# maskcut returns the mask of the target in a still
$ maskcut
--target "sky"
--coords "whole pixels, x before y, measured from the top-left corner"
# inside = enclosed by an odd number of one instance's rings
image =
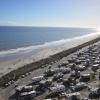
[[[99,28],[100,24],[100,0],[0,0],[0,26],[36,26],[43,26],[60,27],[94,27]]]

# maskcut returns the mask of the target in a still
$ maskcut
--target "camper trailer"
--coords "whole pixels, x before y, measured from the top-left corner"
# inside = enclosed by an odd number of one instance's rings
[[[87,88],[87,85],[85,83],[81,82],[79,84],[78,82],[75,86],[71,86],[71,88],[70,88],[73,92],[77,92],[82,90],[83,89]]]
[[[51,69],[47,69],[44,73],[44,76],[47,77],[54,75],[55,71]]]
[[[100,94],[98,90],[100,89],[98,88],[91,88],[90,91],[89,98],[93,99],[100,98]]]
[[[62,67],[58,70],[64,74],[70,73],[71,69],[72,68],[66,68]]]
[[[23,91],[24,92],[28,91],[32,91],[33,89],[33,87],[31,86],[26,86],[22,85],[24,86],[19,86],[15,88],[16,92],[19,93]]]
[[[68,99],[65,100],[81,100],[81,94],[79,92],[75,92],[75,93],[66,94],[66,98]]]
[[[61,93],[65,91],[65,86],[63,85],[56,85],[58,86],[50,87],[50,94]]]
[[[94,71],[98,70],[100,65],[98,64],[94,64],[92,67],[93,72]]]
[[[31,99],[36,96],[36,91],[34,91],[32,86],[20,86],[16,87],[15,91],[16,89],[16,94],[19,98],[19,100],[26,100],[31,98]]]
[[[57,66],[60,67],[58,68],[65,67],[70,63],[66,62],[62,62],[62,63]]]
[[[58,73],[53,76],[53,81],[56,81],[64,76],[63,75],[62,73]]]
[[[79,65],[78,68],[79,71],[83,71],[87,68],[85,66],[81,65]]]
[[[20,93],[20,97],[21,97],[25,98],[26,96],[29,97],[35,97],[36,95],[36,91],[31,91],[29,92],[24,92]]]
[[[34,77],[32,78],[33,84],[37,83],[44,79],[44,76],[36,76],[38,77]]]
[[[85,82],[86,82],[90,81],[91,77],[91,75],[89,74],[82,74],[80,80],[80,81]]]

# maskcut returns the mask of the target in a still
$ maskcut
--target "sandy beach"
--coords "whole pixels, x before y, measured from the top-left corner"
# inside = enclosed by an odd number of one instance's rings
[[[43,59],[47,58],[53,55],[63,51],[77,46],[92,40],[100,37],[100,33],[98,31],[97,33],[93,33],[79,37],[74,38],[70,40],[70,39],[66,41],[62,41],[60,44],[56,43],[58,45],[47,47],[42,48],[42,50],[28,57],[23,58],[19,58],[5,61],[1,61],[0,64],[0,77],[1,77],[6,74],[23,66],[29,64],[40,60]]]

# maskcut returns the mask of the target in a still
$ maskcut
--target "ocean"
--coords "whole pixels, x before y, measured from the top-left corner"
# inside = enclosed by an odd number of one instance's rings
[[[55,27],[26,27],[10,26],[0,26],[0,58],[3,58],[5,56],[13,54],[21,55],[22,54],[25,52],[34,51],[34,52],[38,50],[39,48],[40,50],[43,46],[47,46],[47,47],[51,46],[58,44],[63,41],[69,39],[73,39],[73,38],[85,35],[92,33],[95,33],[96,31],[95,29],[87,28],[63,28],[57,27],[59,28]]]

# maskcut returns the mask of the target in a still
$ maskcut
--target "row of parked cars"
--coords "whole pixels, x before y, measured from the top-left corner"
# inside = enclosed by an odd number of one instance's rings
[[[28,86],[21,86],[23,87],[17,86],[16,89],[16,94],[18,95],[17,97],[23,100],[29,100],[29,98],[34,99],[39,95],[40,96],[45,94],[46,95],[44,99],[48,99],[52,100],[54,98],[58,98],[62,99],[62,98],[66,100],[84,100],[95,99],[99,98],[100,100],[100,87],[95,83],[93,83],[95,81],[97,81],[96,82],[100,80],[99,67],[100,69],[100,46],[98,45],[91,45],[93,46],[89,46],[86,50],[82,51],[78,51],[80,52],[74,54],[71,58],[67,60],[62,62],[55,67],[53,65],[49,65],[48,69],[46,69],[44,73],[42,75],[38,76],[32,78],[32,84]],[[93,88],[90,84],[92,84],[92,82],[93,84]],[[42,97],[41,100],[43,99]],[[44,68],[43,66],[42,68]],[[87,93],[84,93],[85,92]]]

